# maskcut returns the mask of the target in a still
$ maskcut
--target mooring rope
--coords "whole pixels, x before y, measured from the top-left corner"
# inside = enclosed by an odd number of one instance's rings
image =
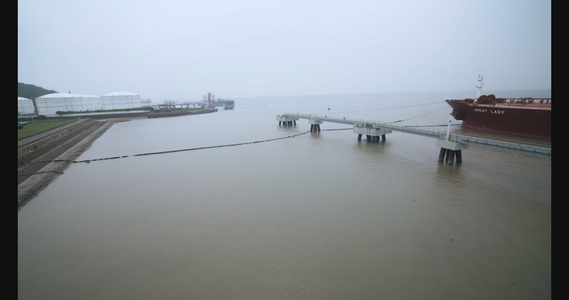
[[[355,111],[332,112],[327,112],[326,115],[342,114],[353,113],[357,113],[357,112],[361,113],[365,112],[366,113],[372,111],[379,111],[384,110],[397,109],[414,107],[423,106],[437,104],[444,103],[444,101],[435,101],[437,102],[424,103],[399,106],[383,108],[367,109]],[[449,109],[447,108],[442,108],[434,111],[418,115],[410,118],[387,122],[385,123],[397,123],[414,119],[421,117],[438,112],[444,110]]]
[[[336,114],[357,113],[374,111],[378,111],[396,109],[406,108],[422,106],[437,104],[444,103],[444,101],[438,101],[436,102],[414,104],[399,106],[390,107],[378,108],[365,109],[353,111],[350,111],[336,112],[329,111],[325,114],[331,114],[329,115]]]
[[[414,107],[423,106],[437,104],[444,103],[444,101],[439,101],[435,102],[425,103],[420,104],[404,105],[405,106],[391,107],[385,108],[369,109],[365,111],[376,111],[383,110],[396,109]]]
[[[396,123],[405,121],[421,117],[438,112],[444,110],[446,110],[446,108],[442,108],[444,109],[439,109],[434,111],[419,115],[410,118],[398,120],[397,121],[387,122],[390,123]]]

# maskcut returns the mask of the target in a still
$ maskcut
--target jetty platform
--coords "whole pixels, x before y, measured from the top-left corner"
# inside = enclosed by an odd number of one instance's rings
[[[390,123],[373,121],[358,119],[328,117],[327,115],[320,115],[293,113],[286,113],[275,116],[280,126],[289,126],[296,125],[296,121],[300,119],[306,119],[311,125],[310,132],[321,132],[320,125],[325,122],[345,124],[353,126],[353,132],[358,135],[358,141],[364,134],[369,142],[385,142],[387,134],[398,132],[436,138],[435,146],[441,148],[439,154],[439,162],[446,160],[446,164],[454,164],[455,158],[457,163],[462,163],[462,150],[468,149],[469,145],[476,145],[489,147],[504,150],[514,151],[523,153],[549,157],[551,156],[551,148],[529,144],[465,135],[450,134],[450,118],[448,126],[446,126],[446,132],[429,128],[400,125]]]

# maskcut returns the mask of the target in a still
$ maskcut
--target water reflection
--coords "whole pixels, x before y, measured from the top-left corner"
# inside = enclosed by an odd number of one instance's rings
[[[131,121],[115,125],[78,159],[88,159],[240,143],[243,145],[135,157],[73,165],[18,213],[18,290],[20,299],[80,299],[297,298],[326,299],[369,298],[476,299],[533,299],[550,297],[551,245],[550,216],[550,160],[473,148],[464,151],[462,165],[437,163],[439,150],[432,139],[394,133],[381,143],[369,143],[349,130],[325,131],[305,134],[311,127],[305,121],[292,127],[278,126],[273,117],[289,110],[277,101],[247,109],[221,112],[204,116]],[[360,106],[377,107],[376,99],[369,99]],[[260,143],[245,143],[282,137],[286,138]],[[335,109],[345,103],[331,103]]]

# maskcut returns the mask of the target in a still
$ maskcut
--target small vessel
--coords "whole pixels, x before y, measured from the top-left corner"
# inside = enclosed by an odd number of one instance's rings
[[[497,98],[493,94],[487,95],[481,95],[483,77],[479,76],[477,88],[478,89],[477,98],[473,99],[468,98],[459,100],[451,99],[445,100],[452,108],[451,116],[458,120],[462,120],[462,126],[473,129],[528,138],[544,139],[551,140],[551,98]]]

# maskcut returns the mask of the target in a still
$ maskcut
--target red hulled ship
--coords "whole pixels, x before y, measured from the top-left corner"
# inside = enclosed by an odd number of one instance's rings
[[[497,133],[513,135],[522,137],[542,139],[551,139],[551,98],[498,98],[493,95],[480,95],[481,91],[483,78],[479,75],[478,95],[477,99],[445,100],[453,108],[451,115],[457,120],[462,120],[462,126],[479,130]]]

